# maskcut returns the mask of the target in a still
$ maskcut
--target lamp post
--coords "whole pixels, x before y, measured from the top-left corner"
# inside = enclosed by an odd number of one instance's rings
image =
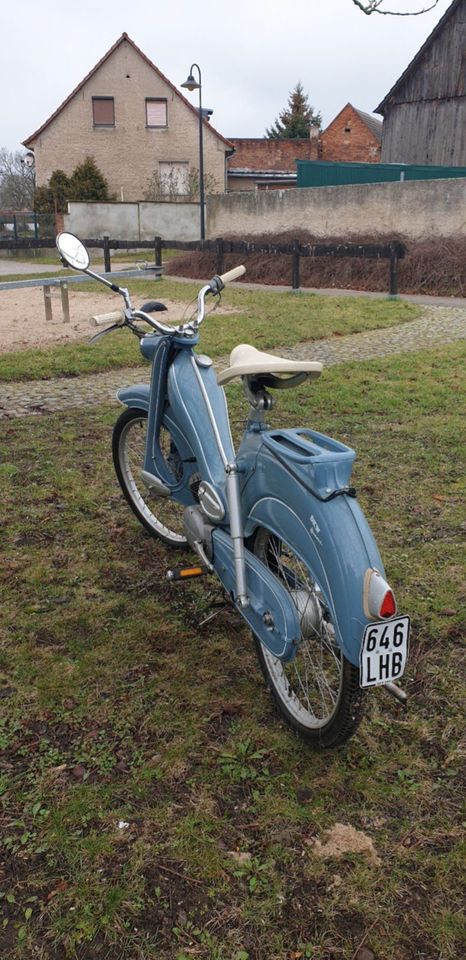
[[[200,239],[205,240],[205,209],[204,186],[204,165],[203,142],[203,122],[201,70],[197,63],[192,63],[187,80],[180,85],[190,91],[197,89],[199,90],[199,178],[200,208]],[[196,81],[193,75],[193,68],[198,70],[199,81]]]

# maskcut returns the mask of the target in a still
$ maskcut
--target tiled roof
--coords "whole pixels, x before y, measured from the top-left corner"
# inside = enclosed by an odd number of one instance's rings
[[[85,84],[91,78],[113,53],[124,41],[128,42],[139,55],[156,73],[174,92],[183,102],[188,109],[198,118],[198,111],[179,91],[171,82],[143,52],[124,31],[116,42],[105,54],[54,112],[35,132],[22,142],[24,146],[31,148],[34,142],[38,137],[67,105]],[[233,145],[217,131],[213,127],[206,119],[203,123],[231,150]]]
[[[353,108],[360,118],[371,131],[377,138],[381,142],[382,138],[382,134],[383,122],[374,116],[358,109],[355,107]]]

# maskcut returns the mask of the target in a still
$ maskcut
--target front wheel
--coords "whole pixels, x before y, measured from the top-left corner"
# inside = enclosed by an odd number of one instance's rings
[[[298,611],[301,628],[301,642],[295,659],[289,663],[284,663],[278,659],[255,637],[256,652],[267,684],[282,715],[302,738],[317,749],[338,746],[351,737],[361,720],[363,709],[363,691],[359,685],[359,671],[343,655],[337,643],[331,616],[319,586],[291,546],[265,529],[261,528],[255,534],[252,547],[254,552],[288,591]]]
[[[188,544],[183,532],[183,507],[171,498],[157,497],[146,487],[141,478],[141,471],[143,467],[147,432],[147,413],[143,410],[131,408],[121,414],[114,426],[112,448],[115,470],[124,495],[135,516],[151,535],[174,547],[182,547]],[[175,476],[182,476],[182,465],[180,456],[169,432],[162,427],[160,433],[160,447],[166,459],[167,465]]]

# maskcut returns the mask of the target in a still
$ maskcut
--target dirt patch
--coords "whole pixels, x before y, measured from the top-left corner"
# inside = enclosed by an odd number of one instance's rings
[[[313,852],[319,857],[323,859],[336,858],[341,858],[348,853],[361,853],[365,855],[374,863],[378,864],[380,861],[375,851],[372,840],[365,834],[350,825],[337,823],[326,833],[326,841],[322,844],[317,838],[313,844]]]
[[[52,287],[52,322],[46,322],[42,287],[0,291],[0,354],[13,350],[38,346],[42,347],[79,340],[85,340],[97,331],[90,320],[91,316],[119,309],[123,302],[119,298],[105,293],[101,294],[78,292],[69,288],[70,322],[64,323],[62,312],[60,291]],[[164,322],[176,324],[189,320],[192,312],[192,305],[163,299],[168,311],[161,315]],[[238,312],[221,306],[217,311],[222,314]]]

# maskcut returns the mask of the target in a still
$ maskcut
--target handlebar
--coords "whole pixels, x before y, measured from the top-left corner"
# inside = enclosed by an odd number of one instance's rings
[[[243,264],[238,266],[221,275],[215,275],[210,284],[211,289],[214,288],[211,292],[220,292],[226,284],[237,279],[247,271]]]
[[[242,264],[220,275],[215,275],[210,282],[202,287],[197,298],[197,314],[190,322],[176,326],[172,326],[152,317],[142,310],[132,309],[130,298],[127,290],[119,290],[125,297],[126,308],[103,314],[96,314],[90,318],[95,326],[111,324],[109,328],[94,336],[91,340],[95,340],[120,326],[128,325],[137,335],[142,336],[140,329],[133,322],[139,320],[146,322],[157,333],[161,335],[175,335],[187,337],[192,337],[196,335],[197,331],[205,316],[205,298],[210,294],[219,295],[224,288],[226,284],[238,279],[246,272],[246,268]]]
[[[115,311],[103,314],[91,316],[91,320],[95,326],[97,326],[109,323],[115,324],[116,323],[120,323],[123,325],[125,321],[125,315],[124,310],[120,309]]]

